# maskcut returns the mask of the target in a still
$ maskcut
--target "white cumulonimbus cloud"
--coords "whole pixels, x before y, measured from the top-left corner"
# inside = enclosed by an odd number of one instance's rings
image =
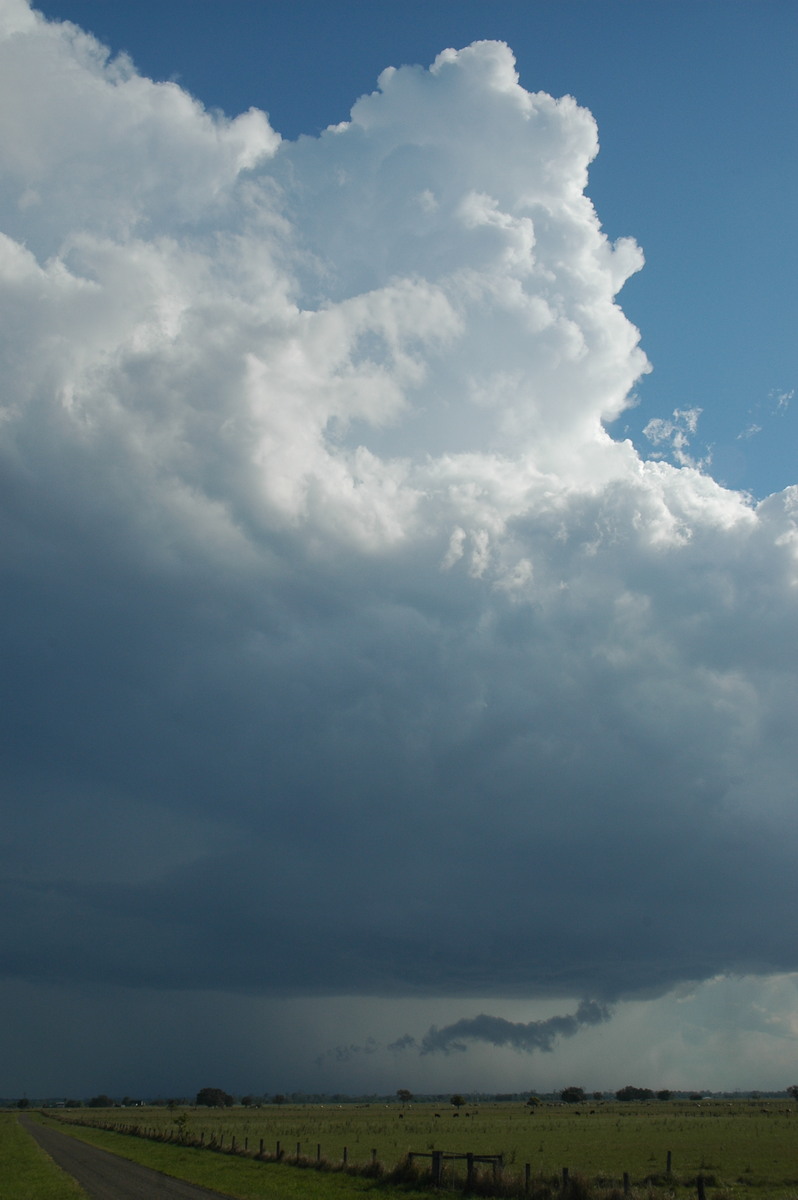
[[[344,124],[285,143],[257,110],[231,120],[208,113],[174,84],[152,83],[70,24],[48,23],[20,0],[0,0],[0,289],[3,650],[7,668],[3,787],[15,814],[6,873],[5,968],[13,977],[295,994],[565,995],[610,1000],[724,972],[796,970],[795,623],[797,490],[754,503],[689,466],[646,460],[610,431],[649,365],[615,297],[644,260],[632,239],[609,243],[585,190],[598,139],[592,116],[572,100],[524,90],[507,46],[489,41],[441,53],[430,68],[387,69]],[[687,436],[679,422],[651,427],[659,440]]]

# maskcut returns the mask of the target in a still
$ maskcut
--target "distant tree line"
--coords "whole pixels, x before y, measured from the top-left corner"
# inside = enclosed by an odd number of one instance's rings
[[[661,1089],[656,1092],[652,1089],[626,1085],[614,1093],[615,1099],[622,1102],[653,1100],[668,1101],[672,1099],[674,1093],[668,1089]],[[560,1098],[563,1103],[580,1103],[586,1101],[588,1097],[584,1089],[576,1086],[570,1086],[563,1089],[560,1093]],[[593,1092],[590,1098],[597,1101],[604,1098],[604,1092]],[[530,1097],[526,1104],[532,1105],[538,1102],[536,1097]]]
[[[212,1087],[204,1087],[198,1091],[195,1102],[197,1106],[218,1107],[222,1108],[231,1106],[235,1103],[233,1097],[221,1089]]]
[[[569,1086],[558,1092],[542,1093],[470,1093],[467,1098],[459,1094],[427,1093],[417,1096],[405,1088],[398,1089],[393,1097],[375,1094],[357,1095],[338,1093],[245,1094],[237,1101],[246,1107],[270,1103],[276,1105],[326,1103],[350,1104],[359,1103],[383,1103],[394,1099],[404,1106],[415,1100],[420,1103],[439,1103],[447,1101],[455,1107],[482,1102],[524,1102],[532,1111],[544,1102],[575,1104],[612,1098],[620,1102],[685,1099],[697,1102],[710,1097],[761,1099],[788,1096],[798,1104],[798,1083],[779,1091],[761,1091],[753,1090],[729,1092],[655,1090],[627,1084],[613,1093],[595,1091],[588,1093],[583,1087]],[[130,1107],[142,1105],[167,1106],[172,1109],[193,1103],[190,1099],[135,1099],[126,1095],[120,1100],[101,1092],[89,1099],[63,1099],[43,1098],[30,1100],[27,1096],[14,1100],[0,1098],[0,1107],[26,1108],[31,1106],[78,1108],[83,1107]],[[193,1101],[196,1106],[228,1107],[236,1103],[236,1098],[220,1088],[201,1088]]]
[[[648,1088],[642,1088],[628,1085],[616,1091],[615,1096],[618,1101],[635,1101],[656,1099],[662,1101],[669,1101],[672,1097],[672,1092],[668,1089],[662,1089],[656,1092]]]

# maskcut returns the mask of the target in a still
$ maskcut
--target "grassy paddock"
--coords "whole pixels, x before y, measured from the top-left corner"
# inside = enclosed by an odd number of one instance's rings
[[[61,1171],[19,1125],[15,1113],[0,1112],[0,1200],[86,1200],[86,1193],[70,1176]]]
[[[119,1129],[133,1124],[193,1140],[202,1136],[228,1147],[235,1136],[237,1148],[257,1152],[262,1137],[266,1154],[275,1154],[278,1140],[287,1164],[297,1155],[312,1162],[318,1153],[330,1164],[340,1164],[346,1146],[349,1164],[368,1163],[374,1150],[379,1161],[390,1170],[410,1151],[425,1152],[437,1149],[455,1153],[504,1154],[505,1177],[520,1177],[529,1162],[533,1179],[557,1181],[564,1166],[585,1179],[602,1181],[609,1190],[619,1185],[626,1171],[639,1195],[650,1185],[676,1196],[695,1195],[697,1176],[704,1175],[710,1193],[764,1200],[798,1197],[798,1106],[791,1102],[757,1101],[707,1102],[589,1103],[571,1106],[542,1105],[534,1112],[519,1104],[485,1104],[462,1108],[457,1116],[449,1105],[291,1105],[217,1110],[200,1108],[84,1110],[72,1115],[82,1121],[111,1122]],[[324,1180],[337,1178],[352,1195],[353,1177],[325,1175]],[[667,1152],[672,1151],[672,1178],[665,1178]]]
[[[301,1171],[290,1165],[258,1162],[251,1158],[213,1153],[189,1146],[151,1141],[105,1130],[72,1124],[67,1132],[84,1141],[161,1172],[243,1200],[361,1200],[374,1191],[374,1181],[365,1177],[334,1172]],[[429,1200],[429,1193],[417,1188],[380,1187],[376,1195],[381,1200]],[[8,1200],[61,1200],[61,1195],[30,1192],[30,1196],[8,1192]],[[99,1119],[115,1110],[95,1110],[93,1114]],[[35,1117],[45,1123],[57,1124],[37,1113]],[[63,1130],[65,1124],[59,1120],[56,1127]]]

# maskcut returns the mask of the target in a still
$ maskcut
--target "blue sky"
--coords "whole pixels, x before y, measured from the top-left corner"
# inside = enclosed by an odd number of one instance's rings
[[[0,993],[7,1094],[190,1094],[213,1083],[232,1091],[550,1090],[559,1087],[782,1088],[798,1074],[796,643],[798,516],[795,463],[795,6],[777,3],[425,4],[67,4],[34,10],[25,0],[0,0],[0,651],[3,661],[0,785],[7,802]]]
[[[591,169],[589,192],[609,237],[633,235],[645,252],[647,267],[624,288],[623,308],[640,329],[654,372],[639,383],[640,408],[626,414],[613,433],[631,436],[642,451],[652,449],[641,432],[651,417],[669,418],[674,409],[702,408],[692,451],[718,479],[762,497],[794,481],[798,437],[795,405],[786,399],[796,387],[796,242],[793,217],[798,199],[798,99],[796,91],[798,16],[790,0],[544,0],[540,2],[352,2],[167,0],[124,5],[101,0],[41,4],[44,14],[77,21],[115,50],[129,51],[140,70],[156,79],[176,79],[206,105],[234,115],[254,105],[268,111],[273,125],[286,139],[319,132],[327,125],[347,118],[353,100],[371,90],[385,65],[429,64],[441,49],[487,38],[505,40],[515,53],[523,86],[558,96],[570,93],[595,115],[602,149]]]

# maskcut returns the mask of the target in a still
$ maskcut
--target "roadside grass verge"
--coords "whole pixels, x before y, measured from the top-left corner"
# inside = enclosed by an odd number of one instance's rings
[[[86,1200],[86,1193],[69,1175],[62,1171],[19,1125],[15,1113],[0,1113],[0,1200]]]

